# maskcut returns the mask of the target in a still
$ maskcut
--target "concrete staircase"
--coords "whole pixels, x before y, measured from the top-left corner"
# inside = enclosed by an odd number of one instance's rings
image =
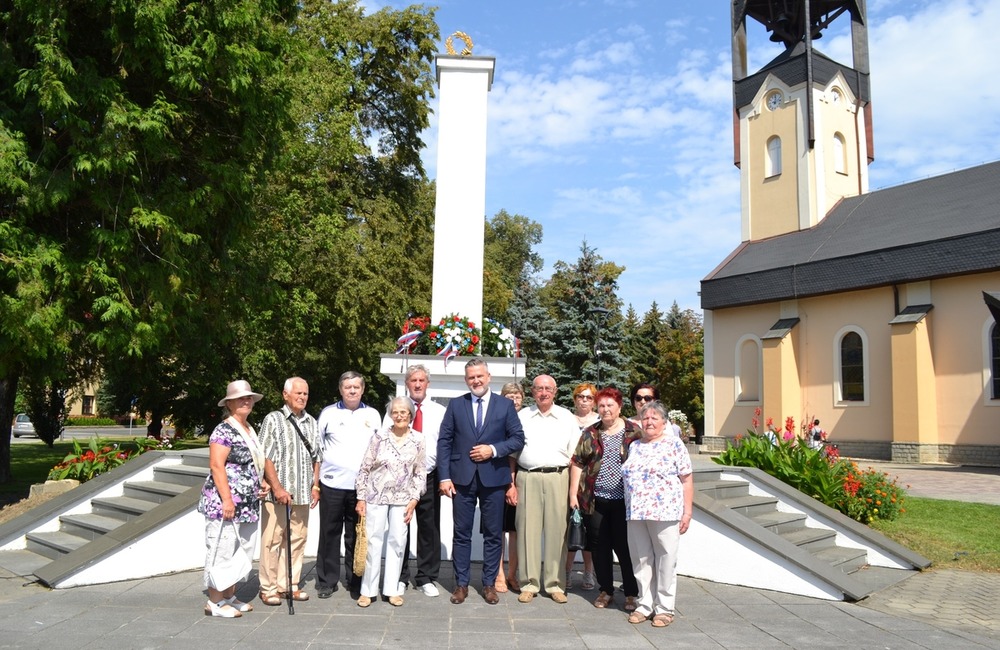
[[[204,561],[203,531],[204,519],[195,510],[208,469],[208,451],[204,449],[189,451],[166,451],[148,452],[105,475],[100,476],[0,527],[0,567],[52,587],[62,587],[108,582],[168,573],[202,566]]]
[[[756,469],[725,467],[693,454],[695,480],[694,515],[690,530],[680,538],[678,574],[712,581],[835,600],[859,600],[928,566],[931,562]],[[201,568],[204,563],[204,519],[195,509],[208,470],[208,450],[149,452],[32,510],[0,527],[0,567],[53,588],[120,581]],[[450,557],[450,506],[443,504],[442,529],[444,559]],[[305,554],[315,557],[319,511],[310,511],[310,532]]]
[[[859,600],[930,565],[930,561],[755,468],[726,467],[699,459],[695,464],[695,512],[691,528],[681,539],[677,571],[683,575],[727,583],[837,600]]]

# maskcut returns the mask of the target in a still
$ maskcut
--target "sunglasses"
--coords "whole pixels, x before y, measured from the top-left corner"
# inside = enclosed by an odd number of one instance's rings
[[[644,395],[637,395],[634,399],[635,402],[650,402],[655,400],[654,396]]]

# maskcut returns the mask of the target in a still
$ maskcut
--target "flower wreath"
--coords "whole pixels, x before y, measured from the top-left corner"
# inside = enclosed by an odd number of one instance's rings
[[[407,319],[402,326],[402,335],[396,340],[397,347],[396,354],[406,353],[411,354],[415,352],[420,338],[428,329],[430,322],[430,318],[426,316],[415,316]]]
[[[482,352],[484,356],[513,357],[517,356],[517,340],[511,330],[496,320],[488,317],[484,319]]]
[[[435,325],[429,326],[428,333],[432,353],[449,357],[476,354],[480,341],[479,331],[475,324],[466,318],[453,313],[442,319]]]

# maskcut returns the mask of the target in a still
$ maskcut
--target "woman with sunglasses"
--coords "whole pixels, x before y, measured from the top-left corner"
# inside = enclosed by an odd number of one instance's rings
[[[630,420],[637,425],[642,425],[638,415],[644,405],[654,401],[659,401],[659,392],[657,388],[649,383],[640,383],[633,387],[630,393],[631,401],[635,414]]]

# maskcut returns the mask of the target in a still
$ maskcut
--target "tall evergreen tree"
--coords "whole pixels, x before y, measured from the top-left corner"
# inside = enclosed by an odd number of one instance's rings
[[[581,247],[581,255],[573,265],[560,261],[555,264],[553,276],[539,293],[555,321],[551,331],[543,333],[553,354],[544,361],[558,385],[560,403],[569,404],[573,387],[582,380],[602,386],[612,385],[626,390],[628,380],[628,359],[623,351],[624,329],[620,311],[622,304],[617,294],[617,279],[625,268],[605,261],[584,241]]]
[[[656,346],[659,357],[657,368],[658,386],[663,401],[671,408],[683,411],[698,433],[703,432],[704,422],[704,338],[701,317],[691,309],[681,311],[675,302],[667,316],[667,322],[676,324],[661,335]]]

